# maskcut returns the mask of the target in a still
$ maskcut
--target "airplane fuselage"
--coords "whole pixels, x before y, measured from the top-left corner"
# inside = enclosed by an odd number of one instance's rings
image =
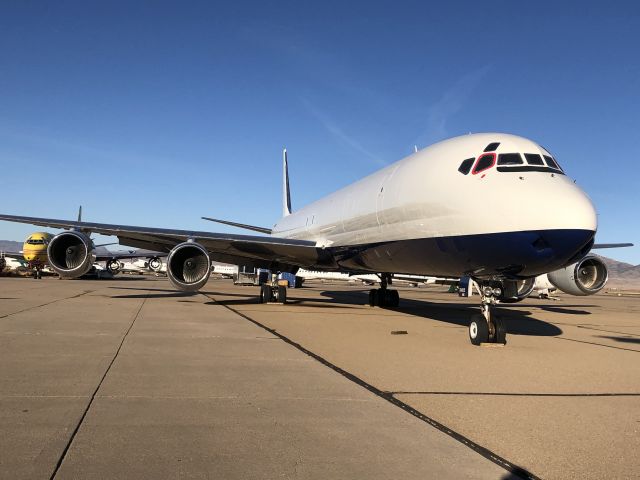
[[[54,236],[45,232],[35,232],[26,239],[23,245],[23,253],[24,259],[28,262],[30,266],[40,268],[47,264],[48,262],[47,248],[49,243]]]
[[[583,191],[557,167],[546,150],[530,140],[513,135],[488,133],[462,136],[441,142],[424,149],[283,218],[273,228],[274,236],[315,241],[318,246],[329,250],[340,268],[359,271],[458,276],[522,278],[531,277],[563,267],[589,251],[597,228],[596,212],[592,203]],[[464,174],[463,162],[468,159],[469,170]],[[520,154],[520,164],[515,157],[502,154]]]

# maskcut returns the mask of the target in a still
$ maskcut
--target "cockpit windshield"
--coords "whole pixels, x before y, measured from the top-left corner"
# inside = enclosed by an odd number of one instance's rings
[[[43,239],[35,239],[29,238],[26,243],[30,245],[44,245],[45,243]]]
[[[475,175],[486,170],[488,170],[497,165],[497,172],[545,172],[557,174],[565,174],[553,156],[530,153],[503,153],[497,154],[492,152],[490,153],[484,153],[475,158],[469,158],[462,161],[457,170],[464,175],[471,173]]]

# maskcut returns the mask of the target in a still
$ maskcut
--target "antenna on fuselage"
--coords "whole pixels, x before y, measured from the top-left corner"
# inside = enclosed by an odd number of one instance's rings
[[[289,182],[288,167],[287,152],[286,147],[283,151],[283,217],[291,214],[291,203]]]
[[[77,221],[80,222],[82,221],[82,207],[80,204],[78,212]]]

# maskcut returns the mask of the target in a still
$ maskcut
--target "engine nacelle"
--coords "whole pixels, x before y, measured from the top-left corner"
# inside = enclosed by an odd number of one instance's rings
[[[123,266],[121,262],[116,259],[112,259],[106,262],[106,268],[112,275],[116,275],[119,273]]]
[[[81,276],[88,272],[92,267],[95,261],[94,247],[93,243],[89,237],[83,233],[74,231],[68,231],[59,234],[53,237],[48,246],[47,251],[49,263],[52,269],[63,278],[76,278]]]
[[[161,271],[162,267],[162,260],[158,257],[153,257],[149,259],[148,264],[148,268],[152,271],[156,272],[157,273]]]
[[[193,242],[185,242],[174,247],[171,251],[167,259],[167,275],[172,285],[176,288],[183,291],[196,291],[203,287],[207,282],[211,272],[211,261],[207,251],[203,246]]]
[[[592,295],[600,291],[605,285],[608,279],[608,271],[606,265],[597,257],[593,255],[588,255],[579,261],[562,269],[557,270],[548,274],[548,279],[552,285],[566,293],[573,295],[580,296]]]
[[[502,295],[498,297],[498,300],[503,303],[514,303],[522,301],[530,295],[534,288],[535,284],[535,278],[530,278],[530,279],[515,281],[506,281],[502,282]]]

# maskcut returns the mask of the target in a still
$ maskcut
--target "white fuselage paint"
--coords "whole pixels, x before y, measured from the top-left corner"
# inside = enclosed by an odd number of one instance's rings
[[[542,147],[528,139],[508,134],[484,133],[457,137],[427,147],[281,219],[273,228],[273,236],[316,241],[318,247],[358,245],[391,241],[521,231],[564,229],[597,230],[596,210],[584,192],[568,176],[544,172],[501,173],[494,167],[477,175],[459,173],[458,168],[463,160],[481,155],[485,147],[492,142],[501,142],[496,153],[529,153],[549,155]]]

